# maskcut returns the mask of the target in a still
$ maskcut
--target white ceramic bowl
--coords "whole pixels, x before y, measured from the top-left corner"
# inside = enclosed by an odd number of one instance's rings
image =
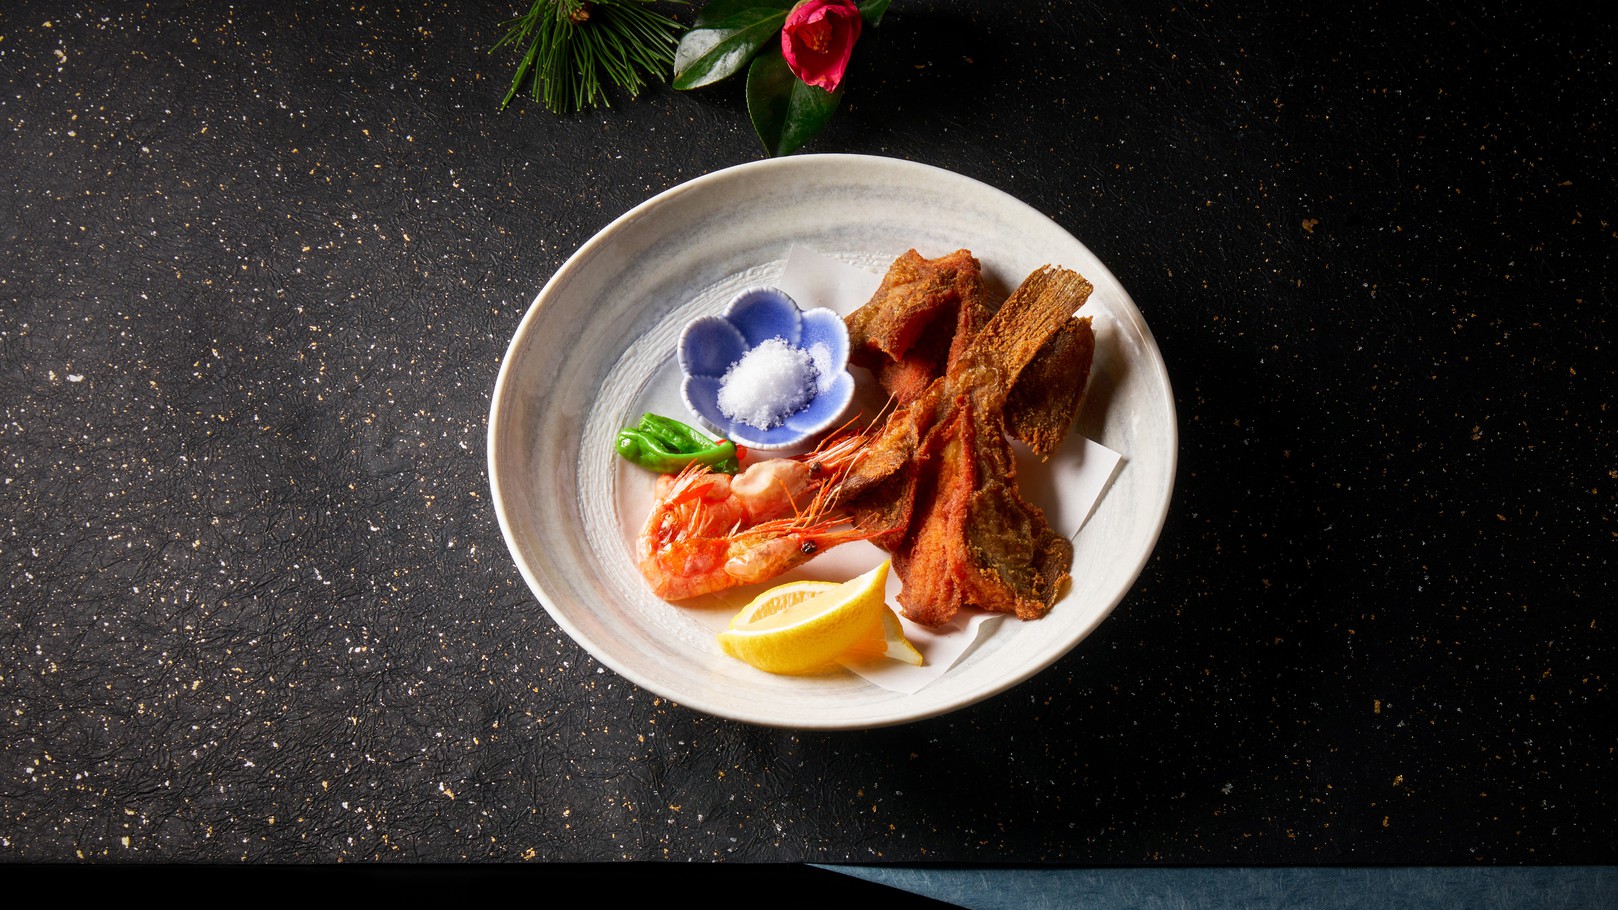
[[[517,328],[495,384],[489,422],[488,459],[493,502],[512,557],[537,598],[561,628],[604,665],[647,690],[695,710],[760,725],[810,729],[869,728],[931,717],[1000,693],[1050,665],[1081,641],[1121,601],[1149,557],[1166,516],[1176,467],[1177,437],[1171,390],[1163,359],[1141,315],[1120,283],[1083,244],[1038,211],[997,189],[942,169],[894,159],[845,155],[804,155],[755,162],[715,172],[662,192],[620,217],[581,247],[546,284]],[[989,284],[1006,292],[1033,270],[1049,262],[1079,271],[1096,287],[1090,305],[1097,314],[1097,355],[1079,428],[1125,457],[1109,489],[1075,540],[1074,583],[1046,618],[1033,622],[1005,621],[940,678],[912,695],[879,688],[844,670],[811,677],[771,676],[723,655],[713,637],[751,593],[674,605],[653,597],[636,569],[632,550],[649,497],[647,475],[613,455],[613,435],[652,406],[679,401],[676,344],[683,326],[696,315],[719,312],[741,288],[772,284],[795,243],[878,273],[909,247],[933,257],[968,247],[982,263]]]

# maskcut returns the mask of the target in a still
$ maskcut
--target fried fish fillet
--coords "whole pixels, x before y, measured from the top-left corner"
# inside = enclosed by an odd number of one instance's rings
[[[893,263],[871,301],[845,319],[850,333],[850,361],[871,371],[897,404],[904,405],[920,396],[933,381],[945,373],[949,364],[990,317],[979,263],[966,249],[935,259],[924,259],[912,248]]]
[[[1016,488],[1015,463],[1007,436],[1006,409],[1020,378],[1027,374],[1030,390],[1017,407],[1020,425],[1044,445],[1060,422],[1063,434],[1078,403],[1045,391],[1050,375],[1083,360],[1089,323],[1071,318],[1091,292],[1089,283],[1072,271],[1047,267],[1032,273],[976,332],[954,331],[944,373],[894,410],[845,481],[843,503],[867,529],[880,532],[875,542],[894,553],[894,568],[904,583],[899,602],[906,617],[928,624],[947,622],[963,605],[1035,619],[1048,611],[1068,579],[1072,544],[1050,529],[1041,510],[1022,499]],[[867,307],[897,307],[901,315],[851,314],[848,322],[862,326],[862,338],[908,336],[907,344],[865,346],[904,359],[927,328],[916,329],[917,313],[927,311],[934,320],[945,305],[922,304],[910,292],[894,293],[893,288],[927,286],[914,277],[925,273],[925,262],[911,252],[897,262],[901,280],[887,281]],[[1054,363],[1035,364],[1045,352]]]
[[[1090,316],[1069,319],[1046,343],[1017,379],[1006,402],[1005,415],[1008,434],[1026,444],[1043,459],[1049,457],[1060,444],[1072,426],[1083,402],[1093,361],[1095,340]]]

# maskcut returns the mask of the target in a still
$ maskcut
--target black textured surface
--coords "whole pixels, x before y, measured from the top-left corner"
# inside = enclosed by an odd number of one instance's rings
[[[498,114],[511,60],[485,53],[517,3],[7,3],[0,10],[0,489],[0,860],[954,861],[1106,864],[1613,863],[1615,851],[1614,565],[1618,455],[1613,426],[1615,17],[1599,5],[897,2],[857,56],[844,109],[809,150],[888,154],[946,167],[1016,194],[1071,230],[1120,276],[1154,328],[1174,381],[1182,431],[1181,476],[1161,543],[1134,591],[1092,637],[1050,670],[990,702],[910,727],[846,734],[761,730],[699,715],[639,690],[598,665],[550,622],[509,561],[485,493],[484,418],[503,347],[535,292],[573,250],[623,210],[678,182],[759,156],[737,83],[683,95],[661,88],[605,111],[558,119],[527,103]]]

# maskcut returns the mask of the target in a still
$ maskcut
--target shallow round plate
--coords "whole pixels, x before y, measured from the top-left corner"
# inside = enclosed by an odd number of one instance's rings
[[[1167,513],[1176,465],[1177,433],[1169,377],[1152,335],[1123,286],[1082,243],[1034,209],[997,189],[945,170],[901,160],[852,155],[807,155],[761,161],[718,171],[662,192],[620,217],[581,247],[544,286],[515,332],[495,385],[489,423],[488,460],[494,506],[509,549],[532,591],[562,629],[606,666],[646,689],[695,710],[755,724],[802,729],[858,729],[903,723],[942,714],[1002,692],[1046,668],[1080,642],[1123,598],[1150,555]],[[909,247],[933,258],[966,247],[981,261],[988,285],[1005,293],[1042,264],[1064,265],[1086,276],[1096,288],[1086,311],[1097,313],[1097,354],[1078,430],[1124,456],[1111,486],[1075,539],[1074,583],[1046,618],[1032,622],[1004,621],[945,674],[913,695],[882,689],[842,669],[807,677],[771,676],[724,655],[713,638],[751,591],[711,602],[672,605],[653,597],[635,567],[633,548],[650,486],[649,475],[614,456],[613,435],[654,402],[679,401],[676,344],[682,327],[696,315],[719,312],[741,288],[774,282],[794,244],[879,273]]]

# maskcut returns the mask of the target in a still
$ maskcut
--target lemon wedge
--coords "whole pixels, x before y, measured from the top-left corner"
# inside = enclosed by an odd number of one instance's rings
[[[728,629],[742,628],[795,605],[823,592],[840,587],[838,582],[815,580],[800,580],[773,587],[761,593],[731,619]]]
[[[847,582],[801,581],[778,586],[760,594],[731,620],[728,628],[717,637],[724,652],[767,672],[788,674],[809,672],[823,668],[844,655],[897,655],[908,662],[919,663],[921,655],[904,639],[901,625],[885,603],[885,589],[890,563],[886,561],[869,572]],[[914,659],[904,656],[907,649]]]
[[[887,607],[882,607],[882,636],[879,640],[858,642],[842,656],[857,659],[873,659],[877,657],[886,657],[892,661],[901,661],[918,666],[927,663],[919,650],[904,637],[904,628],[897,614]]]

